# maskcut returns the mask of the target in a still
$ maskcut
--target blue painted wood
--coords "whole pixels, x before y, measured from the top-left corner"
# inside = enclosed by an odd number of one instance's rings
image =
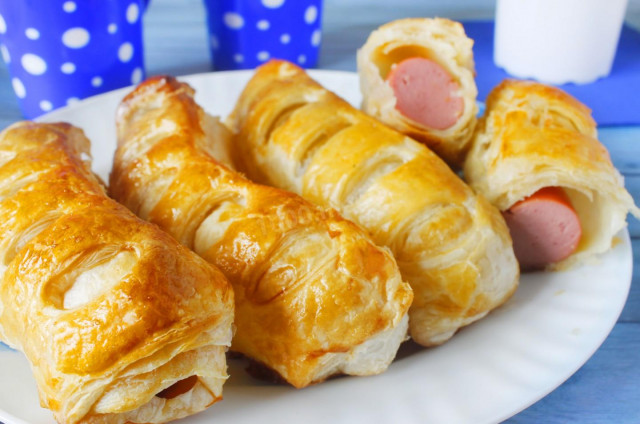
[[[510,424],[536,424],[540,423],[553,424],[579,423],[584,424],[618,423],[640,424],[640,406],[638,392],[638,378],[640,372],[640,327],[637,323],[618,323],[601,347],[588,362],[560,387],[529,408],[507,421]]]
[[[634,323],[640,326],[640,272],[638,271],[640,268],[640,238],[633,238],[632,242],[634,270],[630,292],[624,308],[619,318],[618,322],[623,323]],[[640,358],[640,349],[637,354]],[[636,199],[640,199],[640,197],[636,197]]]
[[[546,397],[507,421],[509,423],[640,423],[640,272],[634,272],[633,281],[628,301],[612,333],[592,358],[565,383]],[[436,0],[427,1],[405,0],[325,0],[323,41],[318,68],[354,71],[356,67],[354,52],[362,44],[371,30],[386,22],[397,18],[416,16],[442,16],[460,20],[471,19],[487,19],[493,16],[494,0]],[[181,75],[211,71],[204,10],[201,0],[153,0],[144,18],[145,57],[148,75],[165,74]],[[627,188],[640,204],[640,128],[608,128],[601,130],[601,139],[608,148],[615,164],[625,176]],[[0,64],[0,129],[21,118],[5,65]],[[630,225],[634,255],[634,269],[640,264],[640,222],[631,218]],[[626,22],[640,29],[640,0],[629,0]]]

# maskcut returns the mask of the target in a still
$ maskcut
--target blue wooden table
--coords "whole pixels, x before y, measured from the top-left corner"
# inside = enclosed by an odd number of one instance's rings
[[[560,387],[527,409],[508,420],[509,423],[640,423],[640,271],[640,223],[631,218],[630,225],[634,255],[634,271],[631,291],[626,305],[610,336],[588,362]],[[318,68],[355,71],[355,50],[363,43],[370,31],[383,23],[397,18],[413,16],[442,16],[460,20],[493,18],[494,0],[412,0],[325,0],[323,42]],[[204,11],[200,0],[153,0],[145,16],[145,56],[148,74],[166,74],[181,75],[211,71]],[[614,163],[625,176],[628,189],[640,205],[640,128],[603,128],[600,137],[610,150]],[[21,115],[11,87],[10,80],[5,66],[0,64],[0,129],[20,119]],[[630,0],[626,18],[633,27],[640,28],[640,0]]]

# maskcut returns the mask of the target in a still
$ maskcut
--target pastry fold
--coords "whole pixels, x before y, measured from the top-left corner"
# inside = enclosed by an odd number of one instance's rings
[[[625,190],[622,177],[612,164],[607,149],[598,141],[596,125],[587,107],[560,89],[531,81],[505,80],[492,90],[487,99],[485,112],[478,125],[464,167],[465,180],[503,212],[543,187],[562,187],[567,194],[579,218],[582,228],[582,237],[574,253],[565,260],[549,265],[549,269],[563,268],[610,249],[616,233],[626,225],[626,215],[630,212],[639,217],[640,213],[629,193]]]
[[[184,417],[204,409],[221,398],[223,382],[227,379],[225,353],[232,340],[233,292],[223,274],[156,227],[139,219],[124,207],[107,197],[102,186],[90,171],[89,143],[82,131],[67,124],[39,124],[22,121],[0,133],[0,325],[0,340],[23,352],[29,361],[36,380],[42,406],[50,409],[59,423],[159,423]]]
[[[192,88],[169,77],[160,77],[146,81],[124,99],[119,108],[117,119],[118,143],[110,185],[111,194],[140,216],[160,226],[204,258],[220,267],[234,287],[236,303],[236,332],[230,348],[273,370],[296,388],[324,380],[333,374],[370,375],[385,371],[407,333],[407,312],[412,299],[411,289],[402,279],[391,253],[372,244],[365,232],[333,211],[320,209],[295,194],[253,183],[222,163],[229,163],[226,151],[230,133],[217,119],[206,114],[194,101]]]
[[[474,42],[465,35],[464,28],[460,23],[441,18],[411,18],[397,20],[386,24],[371,33],[366,42],[357,52],[357,61],[362,97],[362,110],[393,128],[425,144],[454,168],[460,168],[476,123],[476,116],[478,109],[476,103],[477,92],[472,47]],[[403,60],[416,57],[429,59],[440,65],[460,88],[456,94],[463,100],[463,110],[454,125],[444,129],[431,128],[407,117],[396,108],[397,102],[395,93],[387,79],[390,72]],[[430,92],[419,93],[428,97]]]
[[[291,190],[318,204],[332,207],[367,230],[377,244],[391,249],[403,275],[414,290],[414,301],[410,310],[410,334],[419,344],[432,345],[444,342],[459,328],[480,318],[505,301],[516,289],[519,274],[507,228],[498,210],[472,191],[446,164],[426,147],[357,110],[313,80],[299,67],[284,61],[272,61],[259,68],[242,93],[228,122],[235,134],[233,157],[241,170],[257,181]]]

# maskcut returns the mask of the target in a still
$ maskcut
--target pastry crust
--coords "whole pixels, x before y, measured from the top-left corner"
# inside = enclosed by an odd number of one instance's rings
[[[357,60],[361,91],[363,96],[362,109],[389,126],[425,144],[454,168],[461,167],[471,137],[475,126],[478,109],[476,103],[477,92],[472,47],[474,42],[466,36],[463,27],[460,23],[441,18],[411,18],[393,21],[382,26],[370,34],[366,42],[357,53]],[[434,61],[442,66],[460,86],[460,95],[463,99],[464,107],[462,114],[454,125],[444,130],[429,128],[406,117],[396,109],[396,99],[392,88],[386,80],[387,75],[395,64],[412,57],[423,57]]]
[[[410,334],[419,344],[432,345],[444,342],[459,328],[481,318],[508,298],[517,287],[518,271],[507,228],[500,213],[456,176],[447,165],[425,146],[387,127],[356,109],[314,81],[299,67],[284,61],[272,61],[259,68],[244,90],[228,122],[234,133],[234,160],[252,179],[299,193],[313,202],[334,208],[369,231],[377,245],[389,247],[394,254],[404,278],[410,283],[414,291],[414,301],[410,311]]]
[[[391,253],[375,246],[363,231],[331,210],[322,210],[291,193],[253,183],[215,159],[223,155],[230,133],[218,120],[206,114],[194,101],[192,88],[169,77],[159,77],[145,82],[125,98],[118,111],[118,147],[111,176],[111,194],[141,216],[157,224],[207,260],[219,266],[231,282],[236,294],[236,331],[231,348],[273,369],[296,388],[323,380],[333,374],[371,375],[385,371],[407,332],[407,312],[412,299],[411,289],[402,279]]]
[[[505,80],[492,90],[487,99],[486,110],[480,121],[464,166],[465,178],[474,189],[503,211],[544,187],[557,186],[565,189],[582,224],[582,238],[576,251],[564,261],[549,265],[549,269],[565,268],[609,249],[616,233],[626,225],[626,216],[629,211],[638,216],[640,212],[624,187],[622,176],[613,166],[606,148],[598,141],[596,125],[587,107],[560,89],[530,81]]]
[[[89,143],[82,131],[67,124],[40,124],[22,121],[0,133],[0,291],[0,340],[24,352],[31,364],[43,407],[50,408],[59,423],[159,423],[184,417],[204,409],[221,398],[223,382],[227,379],[225,353],[232,340],[233,292],[222,273],[182,246],[161,230],[139,219],[124,207],[107,197],[102,186],[90,172]],[[162,398],[155,395],[177,382],[195,375],[195,384],[187,393],[171,398]]]

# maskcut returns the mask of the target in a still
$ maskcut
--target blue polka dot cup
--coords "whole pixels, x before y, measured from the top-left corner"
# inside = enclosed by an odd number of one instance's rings
[[[140,82],[144,77],[141,15],[146,2],[142,0],[119,0],[97,1],[75,0],[0,0],[0,51],[11,76],[11,82],[24,116],[29,119],[87,97]]]
[[[254,68],[273,58],[284,59],[298,64],[304,67],[312,67],[316,65],[321,41],[321,22],[322,0],[204,0],[207,10],[211,52],[214,68],[218,70],[245,69]]]

